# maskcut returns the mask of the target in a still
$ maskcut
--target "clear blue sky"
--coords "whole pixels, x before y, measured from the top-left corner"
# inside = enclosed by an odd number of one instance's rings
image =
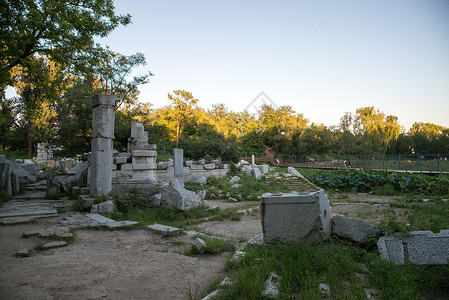
[[[202,108],[210,108],[213,103],[225,103],[230,110],[241,111],[263,90],[277,105],[291,105],[296,112],[302,113],[312,122],[335,126],[346,111],[354,112],[359,107],[374,106],[385,113],[399,116],[399,121],[408,130],[415,121],[435,123],[449,128],[449,4],[448,0],[298,1],[176,1],[115,0],[117,13],[131,13],[133,24],[117,29],[99,42],[122,54],[145,53],[148,65],[137,70],[136,75],[149,70],[155,74],[150,83],[141,87],[140,101],[153,103],[157,108],[168,104],[167,93],[177,89],[184,89],[193,93]]]

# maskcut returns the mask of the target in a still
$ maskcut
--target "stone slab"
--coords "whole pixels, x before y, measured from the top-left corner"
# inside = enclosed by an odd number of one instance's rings
[[[42,248],[44,250],[48,250],[50,249],[64,247],[68,245],[67,242],[63,241],[52,241],[54,242],[49,242],[43,245]]]
[[[24,248],[23,249],[19,249],[16,254],[16,256],[21,257],[29,257],[29,254],[28,249]]]
[[[157,151],[153,150],[133,150],[132,152],[132,156],[135,157],[156,157],[157,155]]]
[[[166,236],[176,236],[181,234],[182,230],[179,228],[174,227],[160,224],[152,224],[154,225],[149,225],[146,227],[158,233],[160,233]]]
[[[110,228],[118,228],[130,226],[138,224],[138,222],[125,220],[126,221],[117,221],[106,223],[105,225]]]
[[[378,240],[377,245],[382,258],[392,262],[392,263],[401,265],[407,263],[422,265],[447,265],[449,258],[449,230],[442,230],[440,233],[436,234],[430,231],[415,231],[407,233],[397,233],[387,236],[383,236]]]
[[[56,214],[57,216],[57,211],[54,209],[50,209],[46,210],[37,210],[33,211],[29,210],[25,211],[7,212],[0,213],[0,218],[7,218],[23,216],[48,215],[52,215]]]
[[[88,214],[84,215],[91,219],[99,223],[103,224],[115,222],[116,221],[109,218],[103,216],[99,214],[93,213],[95,214]]]
[[[143,163],[139,164],[137,163],[133,163],[132,166],[133,170],[152,170],[156,169],[156,165],[151,163]]]

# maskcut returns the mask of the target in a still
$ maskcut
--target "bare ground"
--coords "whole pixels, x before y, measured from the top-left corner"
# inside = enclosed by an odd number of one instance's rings
[[[32,223],[0,226],[0,299],[186,299],[189,292],[195,295],[205,295],[212,282],[225,276],[224,263],[227,255],[189,257],[183,254],[186,249],[190,248],[193,238],[187,235],[167,238],[147,230],[135,229],[127,231],[119,230],[112,231],[79,229],[75,231],[75,240],[66,247],[42,251],[32,250],[38,245],[47,241],[37,237],[22,238],[23,232],[57,225],[63,216],[41,219]],[[263,231],[257,207],[254,212],[244,216],[240,221],[210,221],[201,223],[195,226],[197,230],[226,237],[249,239]],[[375,224],[384,206],[352,203],[332,205],[333,212],[361,218]],[[209,206],[217,205],[222,208],[235,205],[242,205],[242,203],[230,203],[223,200],[210,200]],[[21,248],[27,248],[30,252],[30,257],[19,258],[14,255]],[[361,196],[363,202],[378,201],[369,196]],[[380,202],[389,202],[383,196]]]

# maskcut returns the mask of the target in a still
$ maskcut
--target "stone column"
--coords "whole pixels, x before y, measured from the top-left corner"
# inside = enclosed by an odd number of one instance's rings
[[[90,181],[90,195],[93,197],[97,197],[108,194],[111,190],[112,186],[113,143],[114,133],[115,104],[119,101],[118,96],[101,94],[93,97],[91,101],[93,112],[92,131],[93,131],[91,164]]]
[[[182,178],[183,176],[183,149],[175,148],[173,150],[173,157],[174,173],[174,177],[177,178]]]

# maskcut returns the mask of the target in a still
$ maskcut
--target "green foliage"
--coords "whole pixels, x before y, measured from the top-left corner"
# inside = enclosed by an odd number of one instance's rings
[[[204,132],[188,139],[180,139],[179,146],[184,149],[184,157],[197,160],[208,156],[221,159],[222,161],[233,162],[237,162],[240,157],[240,153],[237,149],[237,145],[234,141],[230,139],[226,139],[223,135],[209,129]]]
[[[22,1],[9,1],[2,5],[2,25],[0,29],[1,52],[0,57],[1,67],[0,79],[0,88],[2,89],[13,81],[10,71],[16,66],[21,66],[36,71],[30,59],[32,55],[36,53],[49,56],[54,60],[64,65],[78,70],[87,71],[89,65],[93,65],[97,60],[97,53],[99,46],[94,44],[94,37],[105,37],[119,25],[128,25],[132,18],[128,15],[115,15],[113,0],[98,1],[94,0],[68,1],[48,0],[44,2],[35,0],[24,0]]]
[[[395,172],[363,170],[323,170],[301,169],[301,173],[309,180],[313,183],[323,188],[330,189],[335,189],[345,191],[366,192],[370,192],[375,188],[381,186],[389,185],[388,189],[392,192],[391,187],[399,193],[431,194],[434,195],[449,195],[449,180],[446,176],[436,177],[419,174],[411,174]]]
[[[389,196],[393,196],[397,194],[397,192],[391,184],[386,184],[382,186],[379,185],[379,186],[374,187],[372,193],[375,195]]]
[[[378,227],[385,233],[387,234],[395,232],[405,232],[410,231],[410,227],[407,226],[403,221],[405,217],[408,213],[408,211],[404,211],[399,214],[399,217],[397,214],[393,209],[388,209],[384,210],[384,217],[381,221],[381,223]]]
[[[449,295],[449,266],[420,266],[411,264],[400,266],[394,265],[378,258],[370,260],[367,264],[370,272],[368,274],[370,281],[374,283],[377,290],[379,291],[381,299],[436,299],[444,295]]]
[[[85,212],[91,211],[90,210],[91,206],[89,205],[84,201],[80,199],[76,200],[75,200],[72,206],[72,211]]]
[[[213,299],[265,299],[262,294],[265,287],[265,282],[272,271],[280,276],[279,299],[324,299],[318,288],[319,283],[327,283],[330,287],[330,294],[329,299],[366,299],[364,288],[373,288],[379,292],[380,299],[434,299],[438,296],[446,295],[449,291],[449,266],[443,266],[433,267],[412,265],[398,266],[382,260],[376,252],[372,253],[344,241],[335,238],[317,245],[313,245],[306,243],[301,244],[271,245],[267,247],[247,247],[245,256],[239,261],[229,261],[227,265],[231,284],[219,287],[220,293]],[[368,278],[370,282],[362,282],[356,273],[362,273]],[[368,270],[362,269],[361,264],[365,264]]]
[[[8,196],[2,193],[0,193],[0,207],[2,207],[4,203],[5,203],[11,200],[11,197]]]
[[[139,222],[142,225],[148,225],[158,223],[172,226],[180,228],[185,228],[190,225],[199,223],[203,218],[215,215],[219,213],[219,209],[215,209],[211,210],[203,206],[196,207],[186,210],[182,210],[156,207],[152,208],[132,208],[125,212],[119,218],[123,220],[130,220]]]

